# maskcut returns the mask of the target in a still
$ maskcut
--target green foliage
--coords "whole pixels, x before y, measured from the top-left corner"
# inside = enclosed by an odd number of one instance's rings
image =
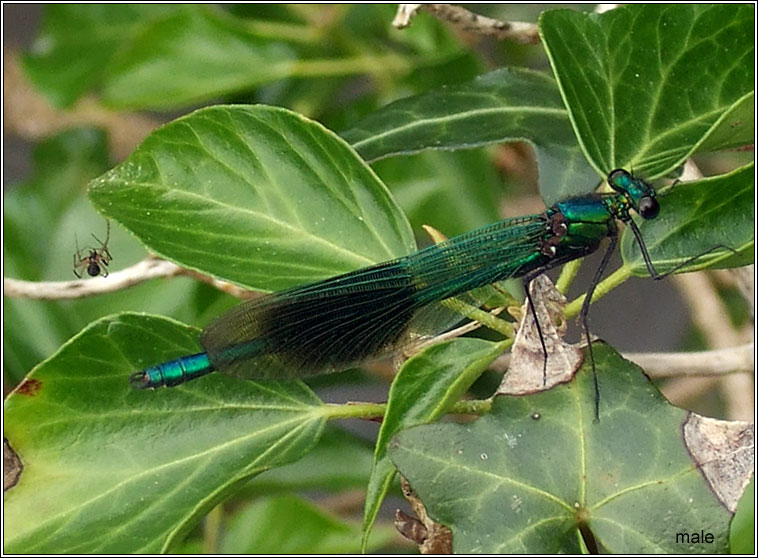
[[[407,361],[393,382],[389,395],[387,410],[377,439],[373,466],[367,489],[364,519],[364,537],[366,537],[375,519],[382,501],[388,492],[395,470],[387,455],[387,448],[393,435],[409,427],[434,421],[446,413],[488,366],[505,349],[497,344],[477,339],[459,339],[434,346]]]
[[[330,516],[315,506],[302,499],[287,495],[265,498],[248,506],[236,515],[227,532],[223,533],[219,548],[222,554],[350,554],[359,552],[360,525],[342,521]],[[384,527],[373,533],[370,549],[375,549],[392,541],[394,531],[389,527]]]
[[[87,182],[107,169],[109,164],[105,134],[91,129],[78,128],[65,131],[37,145],[33,153],[34,173],[29,179],[9,190],[4,197],[4,263],[6,276],[24,279],[49,281],[74,279],[72,258],[77,237],[82,247],[95,244],[90,232],[104,240],[106,225],[103,216],[97,213],[83,196]],[[166,314],[197,325],[204,325],[230,302],[227,297],[203,284],[182,277],[169,282],[147,282],[115,293],[60,302],[6,298],[3,316],[5,341],[4,360],[6,378],[16,383],[35,366],[88,324],[107,314],[128,310]],[[110,245],[117,247],[111,268],[118,269],[137,263],[146,256],[145,247],[112,222]]]
[[[467,151],[445,152],[426,151],[415,155],[383,159],[372,164],[372,168],[386,184],[391,185],[392,194],[404,211],[414,230],[420,232],[423,225],[431,223],[445,223],[445,233],[449,238],[495,221],[499,218],[497,204],[503,189],[501,181],[490,163],[490,158],[486,150],[465,150]],[[430,244],[429,238],[423,238],[419,243]],[[466,192],[465,196],[461,197],[461,192]]]
[[[429,223],[450,236],[495,220],[508,189],[497,170],[504,142],[526,141],[534,148],[544,202],[593,191],[608,171],[620,166],[652,179],[674,175],[689,156],[748,145],[754,138],[754,11],[741,5],[629,5],[598,15],[562,9],[545,11],[538,17],[542,46],[477,48],[428,14],[419,14],[407,30],[390,29],[393,6],[258,6],[50,5],[25,69],[38,90],[59,107],[70,106],[87,93],[113,109],[184,109],[222,99],[226,104],[202,107],[157,129],[111,171],[105,134],[91,129],[67,130],[36,145],[33,175],[4,197],[5,276],[37,282],[70,280],[75,235],[82,246],[105,233],[104,215],[111,223],[112,271],[155,253],[186,268],[259,291],[276,291],[407,254],[416,248],[413,233]],[[681,443],[682,411],[669,405],[636,368],[599,344],[594,351],[602,392],[600,424],[591,423],[593,398],[588,364],[570,382],[537,394],[495,397],[491,411],[468,425],[434,424],[457,404],[471,384],[512,340],[459,339],[429,348],[405,362],[390,389],[388,404],[327,405],[303,382],[246,382],[213,374],[177,388],[143,392],[128,388],[128,375],[147,366],[199,351],[197,329],[234,303],[233,298],[187,277],[147,282],[115,293],[60,302],[5,298],[4,363],[7,383],[20,385],[5,399],[5,436],[24,467],[17,484],[5,493],[5,550],[18,553],[151,553],[168,551],[250,553],[336,553],[387,548],[391,535],[380,519],[368,537],[398,466],[434,518],[451,527],[456,552],[582,552],[591,534],[598,549],[614,553],[726,551],[731,513],[718,503]],[[729,152],[714,176],[662,190],[660,217],[639,224],[654,265],[661,273],[716,245],[721,247],[686,269],[735,267],[754,261],[754,167],[750,159]],[[367,490],[363,530],[292,494],[298,490],[340,492],[358,487]],[[326,425],[328,418],[373,417],[384,419],[373,449],[354,435]],[[671,532],[701,527],[716,533],[716,543],[685,548],[672,544]],[[649,275],[632,236],[625,231],[620,252],[629,274]],[[195,526],[212,510],[222,515],[221,535],[199,541]],[[516,59],[535,65],[546,51],[551,71],[501,67],[485,74],[483,68]],[[742,519],[731,550],[745,550],[753,522]]]
[[[36,85],[58,106],[67,106],[91,88],[101,89],[104,104],[121,109],[170,109],[210,101],[219,95],[250,92],[251,88],[289,79],[339,77],[371,73],[378,76],[403,75],[417,67],[443,64],[460,53],[460,47],[440,28],[419,23],[409,37],[398,33],[387,36],[387,23],[391,18],[391,7],[354,6],[334,7],[327,10],[315,6],[277,15],[287,17],[288,21],[257,19],[257,9],[249,8],[246,19],[235,17],[221,9],[199,5],[121,5],[117,7],[70,5],[47,8],[41,34],[24,63]],[[410,57],[400,54],[406,49],[411,52]],[[333,35],[329,25],[339,31]]]
[[[755,551],[755,515],[754,511],[755,479],[753,477],[748,485],[736,511],[731,525],[730,542],[730,549],[733,554],[753,554]]]
[[[592,180],[591,170],[586,163],[572,130],[567,111],[553,78],[543,73],[516,69],[499,69],[458,87],[444,88],[414,97],[399,100],[370,115],[342,134],[366,160],[371,161],[394,155],[412,153],[427,149],[464,149],[497,142],[527,140],[535,146],[543,187],[543,196],[548,204],[573,194],[586,192],[586,184]]]
[[[187,267],[221,277],[253,289],[274,291],[324,278],[409,253],[415,248],[410,227],[386,188],[345,143],[319,125],[286,110],[263,106],[216,106],[194,112],[157,130],[124,162],[90,184],[89,198],[104,214],[119,221],[154,252]]]
[[[664,272],[714,247],[720,248],[697,260],[697,266],[689,266],[689,270],[711,266],[718,261],[718,267],[735,267],[753,263],[754,241],[754,211],[752,207],[754,196],[754,165],[750,164],[727,174],[673,187],[660,196],[661,213],[659,218],[642,222],[640,228],[644,238],[655,239],[645,243],[660,272]],[[626,234],[621,245],[622,257],[634,274],[646,277],[648,273],[638,247],[631,234]],[[729,223],[729,227],[724,227],[724,223]]]
[[[61,4],[46,7],[44,21],[35,45],[24,61],[29,76],[42,93],[58,106],[67,106],[92,88],[100,86],[110,64],[124,46],[136,40],[141,30],[153,20],[171,13],[172,9],[158,5],[95,5],[87,7]]]
[[[587,15],[567,10],[547,11],[540,18],[540,29],[561,90],[582,146],[593,166],[602,173],[621,167],[631,168],[645,176],[654,177],[673,169],[696,150],[719,125],[722,118],[752,97],[754,46],[752,38],[754,15],[750,6],[703,5],[686,6],[628,6],[599,15]],[[728,138],[717,149],[732,147],[753,138],[750,124]]]
[[[436,424],[416,427],[399,433],[388,453],[402,475],[406,477],[433,517],[452,528],[455,553],[494,554],[583,552],[580,525],[590,528],[599,549],[606,553],[713,553],[726,551],[730,515],[707,485],[682,440],[681,426],[688,412],[671,406],[636,367],[605,346],[595,344],[595,359],[603,394],[600,423],[594,422],[593,383],[589,359],[571,382],[534,395],[496,397],[490,414],[468,425]],[[692,531],[692,525],[705,525],[716,535],[714,544],[685,547],[675,541],[672,533]]]
[[[303,383],[238,384],[235,380],[201,381],[178,390],[165,390],[145,400],[143,393],[126,388],[122,371],[140,369],[149,364],[196,350],[196,330],[166,319],[126,313],[94,322],[37,367],[5,402],[5,434],[25,465],[19,483],[5,495],[6,548],[10,552],[41,552],[52,547],[63,553],[152,553],[164,550],[246,479],[269,468],[298,459],[313,446],[325,424],[324,406]]]

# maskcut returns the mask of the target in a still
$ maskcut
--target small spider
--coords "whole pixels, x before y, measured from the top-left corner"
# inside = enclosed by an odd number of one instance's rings
[[[74,273],[78,278],[82,278],[82,272],[86,270],[86,272],[89,276],[94,277],[102,274],[103,277],[108,277],[108,271],[107,266],[113,259],[107,248],[110,230],[110,222],[106,220],[107,226],[107,230],[105,243],[99,240],[93,233],[92,236],[101,246],[98,248],[85,247],[79,250],[78,241],[75,235],[76,248],[77,250],[73,257]]]

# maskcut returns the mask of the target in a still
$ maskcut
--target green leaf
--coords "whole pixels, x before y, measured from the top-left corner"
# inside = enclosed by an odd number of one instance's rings
[[[725,247],[710,252],[684,268],[688,271],[705,268],[737,267],[753,263],[754,229],[754,165],[750,164],[731,173],[688,183],[679,183],[658,196],[661,208],[659,214],[655,219],[639,221],[639,227],[653,264],[658,272],[662,273],[717,246]],[[650,276],[636,241],[630,231],[625,231],[621,245],[622,258],[633,274],[640,276]],[[728,248],[741,253],[736,256]]]
[[[123,163],[90,184],[90,198],[94,205],[135,234],[150,250],[181,265],[256,289],[274,291],[324,278],[410,253],[416,246],[407,221],[380,180],[343,141],[317,123],[281,108],[259,106],[218,106],[196,111],[153,132]]]
[[[79,127],[62,132],[35,145],[31,178],[8,189],[4,197],[4,274],[13,279],[56,281],[75,279],[72,269],[77,237],[80,247],[96,244],[90,233],[105,240],[106,220],[93,209],[84,196],[87,182],[109,169],[107,138],[102,132]],[[128,289],[99,296],[60,301],[46,301],[5,297],[3,318],[5,341],[3,357],[7,383],[14,386],[34,366],[52,354],[65,342],[91,322],[107,314],[127,310],[160,313],[197,325],[205,324],[214,313],[214,303],[232,298],[188,278],[177,277],[170,281],[149,281]],[[146,252],[136,239],[112,221],[108,248],[114,258],[110,266],[112,272],[144,259]],[[90,280],[103,281],[103,277]]]
[[[301,459],[293,463],[267,471],[251,480],[242,491],[249,493],[283,489],[298,490],[321,490],[334,491],[352,488],[361,489],[365,487],[370,474],[372,458],[372,447],[366,440],[339,428],[329,425],[325,429],[316,446]]]
[[[281,496],[261,499],[241,510],[235,517],[223,534],[219,550],[223,554],[283,554],[287,555],[314,554],[356,554],[359,550],[360,530],[358,524],[343,521],[326,513],[315,505],[303,499],[290,495]],[[387,526],[377,530],[370,542],[370,549],[374,550],[393,541],[395,537],[394,529]]]
[[[94,86],[98,85],[111,60],[123,45],[128,44],[142,27],[154,18],[178,9],[173,6],[150,4],[52,4],[45,6],[41,31],[34,44],[30,53],[24,57],[23,62],[29,77],[39,90],[56,106],[64,107],[69,105]]]
[[[293,73],[295,55],[285,44],[254,35],[241,21],[218,10],[199,6],[191,6],[178,10],[145,26],[125,50],[121,52],[111,68],[105,82],[103,96],[106,103],[118,108],[170,108],[188,105],[286,77]]]
[[[410,221],[414,230],[421,231],[423,225],[437,226],[449,237],[467,232],[498,220],[498,192],[503,188],[487,153],[482,150],[470,150],[444,153],[429,151],[406,157],[397,157],[374,162],[372,167],[388,187]]]
[[[371,161],[394,155],[414,153],[426,149],[465,149],[493,143],[524,140],[534,145],[537,155],[543,199],[549,204],[572,195],[584,193],[593,189],[598,179],[585,161],[569,122],[568,115],[554,80],[545,74],[521,69],[499,69],[466,84],[442,89],[396,101],[373,113],[342,134],[365,159]]]
[[[301,382],[256,384],[223,377],[205,378],[171,390],[139,391],[128,387],[128,374],[147,365],[197,351],[196,330],[162,318],[123,313],[93,323],[34,370],[4,402],[5,435],[25,467],[17,484],[5,493],[5,551],[13,553],[155,553],[167,548],[244,480],[268,468],[298,459],[314,445],[325,423],[322,403]]]
[[[754,143],[755,131],[755,98],[753,90],[732,106],[731,110],[724,113],[719,123],[712,128],[709,133],[697,147],[697,152],[706,152],[750,146]]]
[[[66,274],[70,271],[74,249],[73,236],[65,236],[65,242],[71,246],[71,250],[63,250],[61,245],[54,246],[59,250],[51,250],[51,242],[62,236],[61,223],[66,218],[66,213],[81,195],[87,182],[108,168],[107,139],[104,133],[90,128],[77,128],[68,130],[44,140],[33,147],[31,177],[9,189],[3,200],[5,263],[11,265],[11,271],[6,270],[4,274],[27,280],[60,279],[61,264],[65,262]],[[30,234],[30,223],[34,228],[34,234]],[[101,218],[98,226],[105,226]]]
[[[478,339],[461,338],[429,347],[405,363],[392,383],[387,408],[377,440],[364,511],[363,531],[365,544],[366,540],[395,474],[395,468],[387,456],[387,446],[392,436],[403,429],[433,421],[440,417],[456,403],[471,385],[506,348],[500,344]]]
[[[719,502],[683,443],[682,427],[689,414],[668,404],[639,369],[606,346],[596,343],[594,352],[600,385],[600,422],[593,422],[593,380],[588,359],[572,381],[534,395],[496,397],[491,413],[468,425],[440,424],[420,426],[397,434],[389,455],[424,503],[429,516],[451,528],[455,553],[580,553],[583,549],[580,528],[590,532],[600,552],[628,554],[643,553],[725,552],[731,513]],[[714,535],[714,544],[677,544],[675,533],[690,533],[701,528]]]
[[[755,507],[754,503],[755,487],[755,479],[753,478],[745,489],[744,493],[740,501],[731,524],[730,543],[730,551],[734,554],[744,554],[751,555],[755,553]]]
[[[9,188],[3,198],[3,214],[4,276],[29,281],[72,279],[72,256],[75,250],[74,229],[67,226],[75,223],[81,233],[92,231],[104,232],[105,221],[89,207],[83,212],[80,202],[87,181],[108,169],[107,142],[104,133],[91,129],[79,128],[65,131],[35,145],[32,154],[32,169],[30,178]],[[79,321],[79,314],[68,305],[43,301],[19,299],[6,297],[3,302],[4,344],[3,358],[5,378],[12,386],[36,364],[50,354],[90,320]]]
[[[547,11],[542,14],[539,22],[541,35],[582,147],[594,167],[602,174],[619,167],[631,168],[644,176],[655,177],[673,169],[694,152],[696,148],[720,123],[720,119],[744,101],[754,85],[754,11],[749,5],[656,4],[623,6],[599,15],[566,10]],[[723,147],[735,143],[725,137]],[[713,150],[719,147],[710,141],[707,146]]]

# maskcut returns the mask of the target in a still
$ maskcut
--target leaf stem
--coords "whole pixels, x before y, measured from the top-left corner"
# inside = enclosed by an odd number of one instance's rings
[[[472,414],[481,416],[489,412],[492,406],[492,399],[487,399],[483,400],[462,400],[453,405],[449,413],[458,414]]]
[[[565,264],[564,265],[558,278],[555,284],[557,290],[565,296],[570,286],[577,274],[583,259],[574,260]]]
[[[255,20],[246,20],[245,26],[249,32],[259,37],[281,41],[285,41],[308,44],[318,42],[322,37],[318,30],[306,25]]]
[[[625,281],[631,276],[631,269],[627,266],[622,266],[605,279],[598,284],[593,294],[592,303],[600,299],[600,298]],[[564,309],[564,315],[568,318],[577,315],[580,311],[586,295],[586,293],[566,305]]]
[[[216,554],[218,551],[218,542],[224,515],[223,504],[218,504],[206,515],[203,525],[203,552],[206,554]]]
[[[455,298],[443,300],[442,304],[461,314],[461,315],[476,321],[488,328],[499,333],[508,338],[515,336],[515,329],[513,324],[499,318],[494,314],[486,311]]]
[[[324,411],[324,416],[328,419],[337,419],[354,418],[371,420],[383,418],[388,404],[383,403],[349,402],[344,404],[328,404],[323,407]]]
[[[369,420],[383,419],[388,404],[383,403],[350,402],[343,404],[328,404],[323,407],[324,411],[324,416],[328,419],[342,419],[351,418]],[[488,399],[484,400],[465,400],[459,401],[453,405],[449,412],[453,414],[470,414],[481,415],[487,413],[491,409],[492,401]]]
[[[359,56],[348,58],[337,59],[305,60],[293,61],[289,68],[291,77],[314,77],[337,76],[365,73],[373,74],[379,71],[383,73],[388,71],[405,72],[412,70],[413,64],[405,57],[394,54],[376,56]]]

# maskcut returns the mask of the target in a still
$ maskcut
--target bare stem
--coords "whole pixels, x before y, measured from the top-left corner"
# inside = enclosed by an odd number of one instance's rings
[[[705,272],[678,275],[674,279],[680,291],[687,301],[691,311],[693,321],[708,340],[709,345],[718,348],[730,348],[740,336],[729,320],[729,313],[710,282]],[[730,419],[745,420],[753,416],[754,400],[753,394],[754,390],[752,375],[743,373],[726,376],[720,381],[727,404],[727,414]],[[669,396],[680,387],[676,384],[668,384],[663,391]],[[700,388],[705,392],[711,387],[706,383],[701,383]]]
[[[134,265],[109,274],[107,278],[100,277],[68,281],[48,282],[36,282],[4,278],[4,295],[16,298],[23,298],[43,300],[63,300],[80,298],[113,292],[156,278],[167,278],[182,275],[194,277],[238,298],[252,298],[255,293],[234,285],[194,271],[183,268],[171,262],[150,256]]]
[[[623,357],[642,367],[649,376],[654,378],[675,377],[682,378],[705,377],[717,377],[740,371],[751,371],[754,367],[754,343],[749,343],[739,346],[707,351],[667,353],[622,353]],[[493,362],[489,369],[502,372],[508,369],[511,354],[504,354]]]
[[[716,376],[739,371],[752,371],[754,367],[754,356],[755,348],[753,342],[738,346],[708,351],[675,353],[625,353],[623,356],[641,366],[650,377],[657,378],[669,377]]]
[[[503,21],[479,15],[459,6],[450,4],[400,4],[395,17],[392,23],[396,28],[401,29],[408,26],[419,9],[423,9],[433,14],[439,19],[449,22],[461,30],[487,36],[494,36],[501,40],[506,39],[522,44],[538,44],[540,40],[537,26],[532,23]]]

